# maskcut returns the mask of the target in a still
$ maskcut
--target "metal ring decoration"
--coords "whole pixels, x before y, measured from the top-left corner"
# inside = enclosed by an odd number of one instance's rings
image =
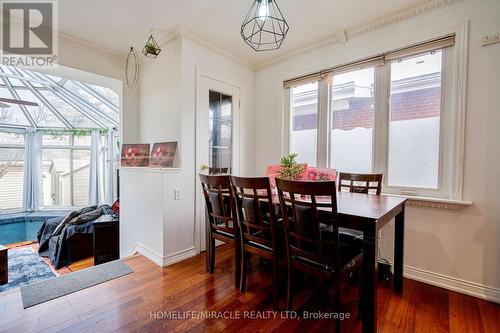
[[[125,74],[126,72],[126,83],[128,87],[132,89],[136,86],[139,76],[139,61],[137,53],[133,47],[130,47],[130,50],[127,56],[126,63]],[[133,63],[133,76],[132,78],[130,77],[129,68],[131,64],[132,61]]]

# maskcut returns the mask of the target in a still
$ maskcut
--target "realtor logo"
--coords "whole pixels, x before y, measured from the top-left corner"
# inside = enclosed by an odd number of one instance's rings
[[[1,42],[2,52],[2,64],[11,66],[40,67],[52,67],[55,65],[57,44],[56,27],[57,18],[56,5],[56,1],[52,0],[35,1],[1,1],[2,15],[1,14],[2,24]]]

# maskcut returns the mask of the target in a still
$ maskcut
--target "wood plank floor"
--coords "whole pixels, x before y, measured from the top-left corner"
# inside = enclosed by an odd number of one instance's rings
[[[216,261],[216,272],[212,275],[205,273],[205,260],[203,254],[164,269],[160,268],[142,256],[129,257],[124,261],[134,269],[134,273],[82,291],[23,310],[19,290],[0,294],[0,332],[209,332],[333,332],[331,320],[290,319],[285,312],[278,313],[276,319],[257,318],[251,319],[243,316],[268,316],[273,318],[272,307],[271,276],[268,265],[257,258],[252,258],[246,293],[241,293],[233,286],[232,252],[227,245],[217,248]],[[406,279],[403,297],[396,296],[388,285],[381,283],[378,293],[379,332],[440,332],[475,333],[500,331],[500,306],[496,304]],[[328,293],[311,291],[319,288],[319,282],[306,280],[300,284],[302,290],[295,299],[295,308],[298,314],[333,310],[327,305]],[[361,326],[356,314],[356,286],[346,285],[343,289],[345,307],[343,311],[350,312],[353,318],[342,322],[342,332],[360,332]],[[224,318],[194,318],[193,316],[210,314]],[[165,319],[169,314],[178,318]],[[198,311],[221,311],[217,312],[202,312]]]

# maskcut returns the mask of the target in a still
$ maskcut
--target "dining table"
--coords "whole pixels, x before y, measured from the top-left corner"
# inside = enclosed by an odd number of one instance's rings
[[[377,274],[378,256],[378,234],[381,229],[394,219],[395,223],[394,242],[394,281],[393,286],[396,293],[402,295],[403,289],[404,234],[405,224],[405,204],[407,199],[403,197],[384,195],[377,195],[339,191],[336,195],[337,204],[338,226],[363,232],[363,258],[361,272],[361,290],[362,322],[362,332],[367,333],[377,332],[377,288],[378,278]],[[278,209],[280,203],[278,195],[273,193],[272,200]]]

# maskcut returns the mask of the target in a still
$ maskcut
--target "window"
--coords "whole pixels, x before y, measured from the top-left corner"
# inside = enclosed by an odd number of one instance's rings
[[[388,159],[388,182],[389,186],[412,187],[419,187],[437,189],[439,176],[441,100],[441,85],[442,51],[432,53],[391,62],[390,103],[389,144]]]
[[[384,173],[383,192],[389,193],[461,200],[463,137],[464,102],[466,66],[463,54],[465,47],[455,47],[455,34],[448,36],[394,51],[360,61],[310,74],[284,82],[287,114],[285,126],[289,135],[284,138],[285,150],[299,154],[298,160],[314,166],[335,168],[339,171],[359,173]],[[464,29],[456,33],[465,34]]]
[[[292,88],[291,97],[291,125],[290,152],[298,154],[297,160],[302,163],[306,163],[310,166],[316,166],[317,150],[318,115],[318,82],[316,82],[302,85]]]
[[[42,161],[43,207],[57,207],[84,206],[88,204],[89,186],[90,141],[90,136],[54,135],[43,135],[42,142]]]
[[[331,85],[331,123],[332,123],[330,144],[331,148],[330,166],[340,171],[363,173],[369,173],[373,170],[372,159],[373,131],[375,119],[374,112],[374,67],[358,70],[340,74],[333,77],[333,81]]]
[[[23,186],[24,164],[24,134],[0,131],[0,210],[20,209],[22,206]]]

